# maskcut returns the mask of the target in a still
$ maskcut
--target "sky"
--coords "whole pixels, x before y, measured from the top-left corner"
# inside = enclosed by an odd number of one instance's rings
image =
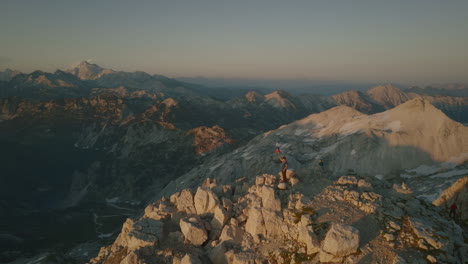
[[[468,82],[468,1],[404,0],[382,1],[378,0],[270,1],[248,0],[225,1],[221,0],[174,1],[64,0],[1,0],[0,5],[0,70],[8,67],[26,72],[39,69],[46,71],[69,68],[83,60],[88,60],[103,67],[127,71],[139,70],[171,77],[246,78],[276,80],[282,79],[421,84],[453,82]]]

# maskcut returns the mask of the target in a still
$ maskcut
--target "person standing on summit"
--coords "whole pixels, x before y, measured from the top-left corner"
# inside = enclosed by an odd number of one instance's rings
[[[281,173],[282,172],[281,182],[286,182],[286,174],[288,167],[288,165],[286,157],[282,156],[284,157],[280,157],[281,162],[283,163],[282,169]]]

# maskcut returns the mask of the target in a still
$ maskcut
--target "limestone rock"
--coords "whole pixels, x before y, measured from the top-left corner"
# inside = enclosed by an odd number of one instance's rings
[[[287,188],[287,183],[283,182],[282,182],[280,183],[279,183],[277,187],[278,187],[279,190],[286,190]]]
[[[208,236],[206,230],[196,222],[192,220],[191,222],[189,219],[181,219],[180,222],[180,228],[185,238],[193,244],[197,246],[199,246],[203,244],[208,238]]]
[[[249,211],[247,221],[245,227],[246,232],[250,233],[253,237],[260,235],[264,237],[266,237],[266,231],[264,219],[263,217],[261,208],[256,207],[252,207]]]
[[[307,249],[307,255],[310,255],[320,251],[320,243],[318,238],[314,232],[312,226],[307,226],[303,224],[300,224],[298,228],[298,234],[299,234],[298,238],[298,242],[304,243],[306,245]]]
[[[270,174],[265,174],[261,175],[265,178],[265,182],[264,184],[268,186],[274,186],[276,184],[277,180],[275,176]]]
[[[263,217],[264,224],[266,232],[266,237],[272,239],[279,238],[283,236],[282,228],[283,224],[283,219],[281,214],[277,211],[270,210],[265,208],[262,208],[261,213]]]
[[[138,251],[132,251],[119,263],[122,264],[137,264],[141,263],[141,260],[139,254],[138,256]]]
[[[128,219],[124,225],[123,229],[121,243],[126,245],[129,251],[135,251],[133,250],[143,249],[142,253],[146,255],[152,254],[154,247],[158,244],[159,240],[162,236],[163,222],[149,218],[147,218],[136,222],[134,222]]]
[[[186,254],[182,259],[180,263],[181,264],[202,264],[202,263],[199,258],[190,254]]]
[[[211,249],[208,253],[208,256],[213,263],[222,264],[228,264],[228,261],[225,253],[226,251],[226,249],[224,243],[220,243],[215,247]]]
[[[263,176],[258,176],[257,175],[255,184],[257,185],[261,185],[265,184],[265,177]]]
[[[232,263],[230,264],[255,264],[256,257],[254,254],[247,252],[240,252],[234,254]]]
[[[296,176],[296,174],[295,170],[287,170],[286,175],[286,180],[290,180],[292,178]],[[278,174],[281,179],[282,176],[282,172],[279,172]]]
[[[257,193],[258,195],[262,200],[262,202],[263,208],[270,209],[276,211],[280,211],[281,209],[281,202],[275,195],[275,191],[272,187],[263,185]]]
[[[211,224],[214,229],[218,229],[221,230],[224,225],[227,221],[229,216],[228,215],[227,211],[220,205],[218,204],[213,210],[214,215],[213,216],[213,220],[212,218]]]
[[[426,260],[431,263],[437,263],[437,259],[433,256],[431,255],[427,255]]]
[[[175,204],[177,209],[177,210],[186,212],[188,214],[195,214],[197,213],[194,205],[194,195],[189,189],[185,189],[178,193],[175,194],[170,197],[171,202]]]
[[[434,234],[433,225],[433,224],[428,221],[416,218],[411,218],[411,217],[407,220],[409,220],[410,226],[417,237],[422,239],[435,249],[439,249],[442,248],[447,241],[445,240],[437,239]]]
[[[291,186],[295,186],[300,182],[298,178],[296,177],[292,177],[290,180]]]
[[[194,203],[196,211],[198,215],[202,215],[208,213],[213,213],[215,209],[220,203],[219,199],[218,198],[215,194],[214,192],[209,189],[201,187],[199,187],[194,197]]]
[[[358,181],[356,177],[352,176],[341,176],[336,183],[338,184],[345,185],[357,185],[358,183]]]
[[[228,243],[239,244],[242,242],[243,238],[244,232],[240,227],[233,225],[226,225],[223,229],[221,234],[219,240]]]
[[[342,224],[334,223],[328,231],[323,241],[320,253],[320,261],[325,262],[336,261],[336,259],[340,259],[345,256],[349,255],[356,252],[359,246],[359,231],[355,228],[351,226]]]
[[[145,217],[150,218],[157,220],[161,220],[166,218],[170,218],[172,214],[176,211],[175,209],[169,201],[163,201],[161,200],[146,207],[145,210]]]

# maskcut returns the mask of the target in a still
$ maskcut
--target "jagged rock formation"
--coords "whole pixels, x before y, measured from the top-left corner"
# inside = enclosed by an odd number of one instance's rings
[[[232,144],[234,143],[233,139],[229,138],[226,134],[223,128],[216,126],[210,127],[212,128],[206,127],[199,127],[191,130],[186,134],[194,136],[195,151],[199,154],[203,154],[211,151],[223,146],[225,144]]]
[[[461,263],[468,255],[468,245],[464,241],[460,226],[440,216],[436,207],[427,205],[410,195],[397,192],[382,181],[372,178],[364,178],[353,176],[343,176],[333,182],[318,175],[303,175],[300,179],[302,184],[282,192],[276,189],[277,180],[274,175],[264,174],[251,179],[239,178],[230,185],[221,185],[208,178],[194,193],[188,189],[175,193],[168,199],[164,198],[148,206],[140,219],[126,221],[118,238],[111,246],[102,248],[98,256],[92,259],[89,263],[252,263],[316,263],[333,262],[358,263],[373,261],[381,263],[400,263],[422,259],[444,263]],[[322,188],[310,188],[320,184]]]

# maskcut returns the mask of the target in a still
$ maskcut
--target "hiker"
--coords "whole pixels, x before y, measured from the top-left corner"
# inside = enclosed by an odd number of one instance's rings
[[[324,165],[323,161],[321,158],[319,161],[319,165],[323,171]]]
[[[280,157],[281,162],[283,163],[282,169],[281,173],[282,172],[281,182],[286,182],[286,175],[288,167],[288,165],[286,157],[282,156],[284,157]]]
[[[276,143],[275,149],[275,153],[279,154],[280,153],[281,153],[280,147],[279,143]]]
[[[450,207],[449,217],[455,218],[456,214],[456,211],[458,207],[457,206],[454,202]]]

